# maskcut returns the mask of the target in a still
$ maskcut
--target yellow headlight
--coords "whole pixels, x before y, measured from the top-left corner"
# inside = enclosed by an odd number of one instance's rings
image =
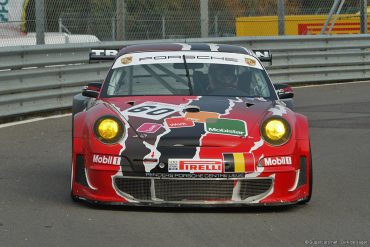
[[[96,122],[95,127],[95,133],[98,139],[104,142],[108,143],[112,143],[116,142],[122,137],[123,131],[123,126],[121,122],[119,120],[114,117],[103,117]]]
[[[105,139],[111,140],[112,139],[116,137],[119,131],[119,126],[117,122],[115,120],[111,119],[103,119],[98,126],[98,131],[99,135]]]
[[[289,140],[291,133],[291,129],[289,124],[285,119],[278,117],[273,117],[267,120],[262,124],[261,133],[265,141],[270,144],[275,146],[284,144]]]
[[[285,126],[283,122],[279,120],[271,120],[266,124],[265,131],[268,138],[275,141],[280,139],[285,135],[286,131],[286,130]]]

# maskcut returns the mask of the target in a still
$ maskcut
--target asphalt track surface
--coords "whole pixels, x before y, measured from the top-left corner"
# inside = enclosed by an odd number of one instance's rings
[[[370,188],[369,184],[370,168],[370,82],[360,83],[300,88],[295,89],[297,111],[309,117],[311,142],[313,151],[314,177],[314,187],[312,201],[306,205],[273,208],[219,209],[98,208],[92,207],[82,203],[71,202],[69,195],[69,180],[71,139],[71,116],[0,128],[0,246],[183,246],[370,246]],[[315,241],[337,241],[328,243]],[[341,242],[343,241],[364,241],[362,242]]]

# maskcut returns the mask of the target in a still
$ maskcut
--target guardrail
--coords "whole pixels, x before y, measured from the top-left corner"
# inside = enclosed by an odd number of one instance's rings
[[[181,43],[185,40],[156,40],[150,41],[109,42],[78,44],[13,47],[0,48],[0,118],[14,116],[19,116],[36,112],[62,109],[71,107],[73,96],[81,91],[82,86],[91,81],[102,81],[105,77],[111,63],[88,64],[88,54],[91,48],[115,48],[131,44],[173,42]],[[362,80],[370,78],[370,35],[338,35],[336,36],[292,36],[270,37],[238,37],[195,39],[188,39],[187,43],[196,42],[218,43],[240,45],[252,49],[268,49],[272,51],[273,57],[273,64],[266,67],[274,83],[308,83]]]

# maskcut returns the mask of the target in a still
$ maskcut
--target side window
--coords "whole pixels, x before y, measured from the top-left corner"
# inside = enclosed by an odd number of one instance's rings
[[[261,70],[257,69],[253,69],[252,72],[251,90],[254,95],[259,95],[263,97],[270,97],[270,94],[268,85],[263,75]]]
[[[125,69],[115,69],[111,77],[110,82],[108,86],[107,93],[109,95],[115,95],[123,82],[124,81],[122,81],[126,74],[127,73],[123,70]]]

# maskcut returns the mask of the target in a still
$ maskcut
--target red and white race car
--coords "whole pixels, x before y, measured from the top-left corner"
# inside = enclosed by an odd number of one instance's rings
[[[312,170],[308,123],[306,117],[292,111],[282,100],[288,100],[290,105],[294,93],[288,85],[273,85],[261,62],[272,59],[268,51],[252,51],[240,46],[208,44],[173,44],[133,45],[119,50],[93,50],[89,59],[114,60],[104,83],[91,83],[85,87],[81,95],[75,97],[73,108],[73,151],[72,155],[71,192],[72,198],[101,204],[175,206],[183,205],[212,206],[280,205],[309,202],[312,191]]]

